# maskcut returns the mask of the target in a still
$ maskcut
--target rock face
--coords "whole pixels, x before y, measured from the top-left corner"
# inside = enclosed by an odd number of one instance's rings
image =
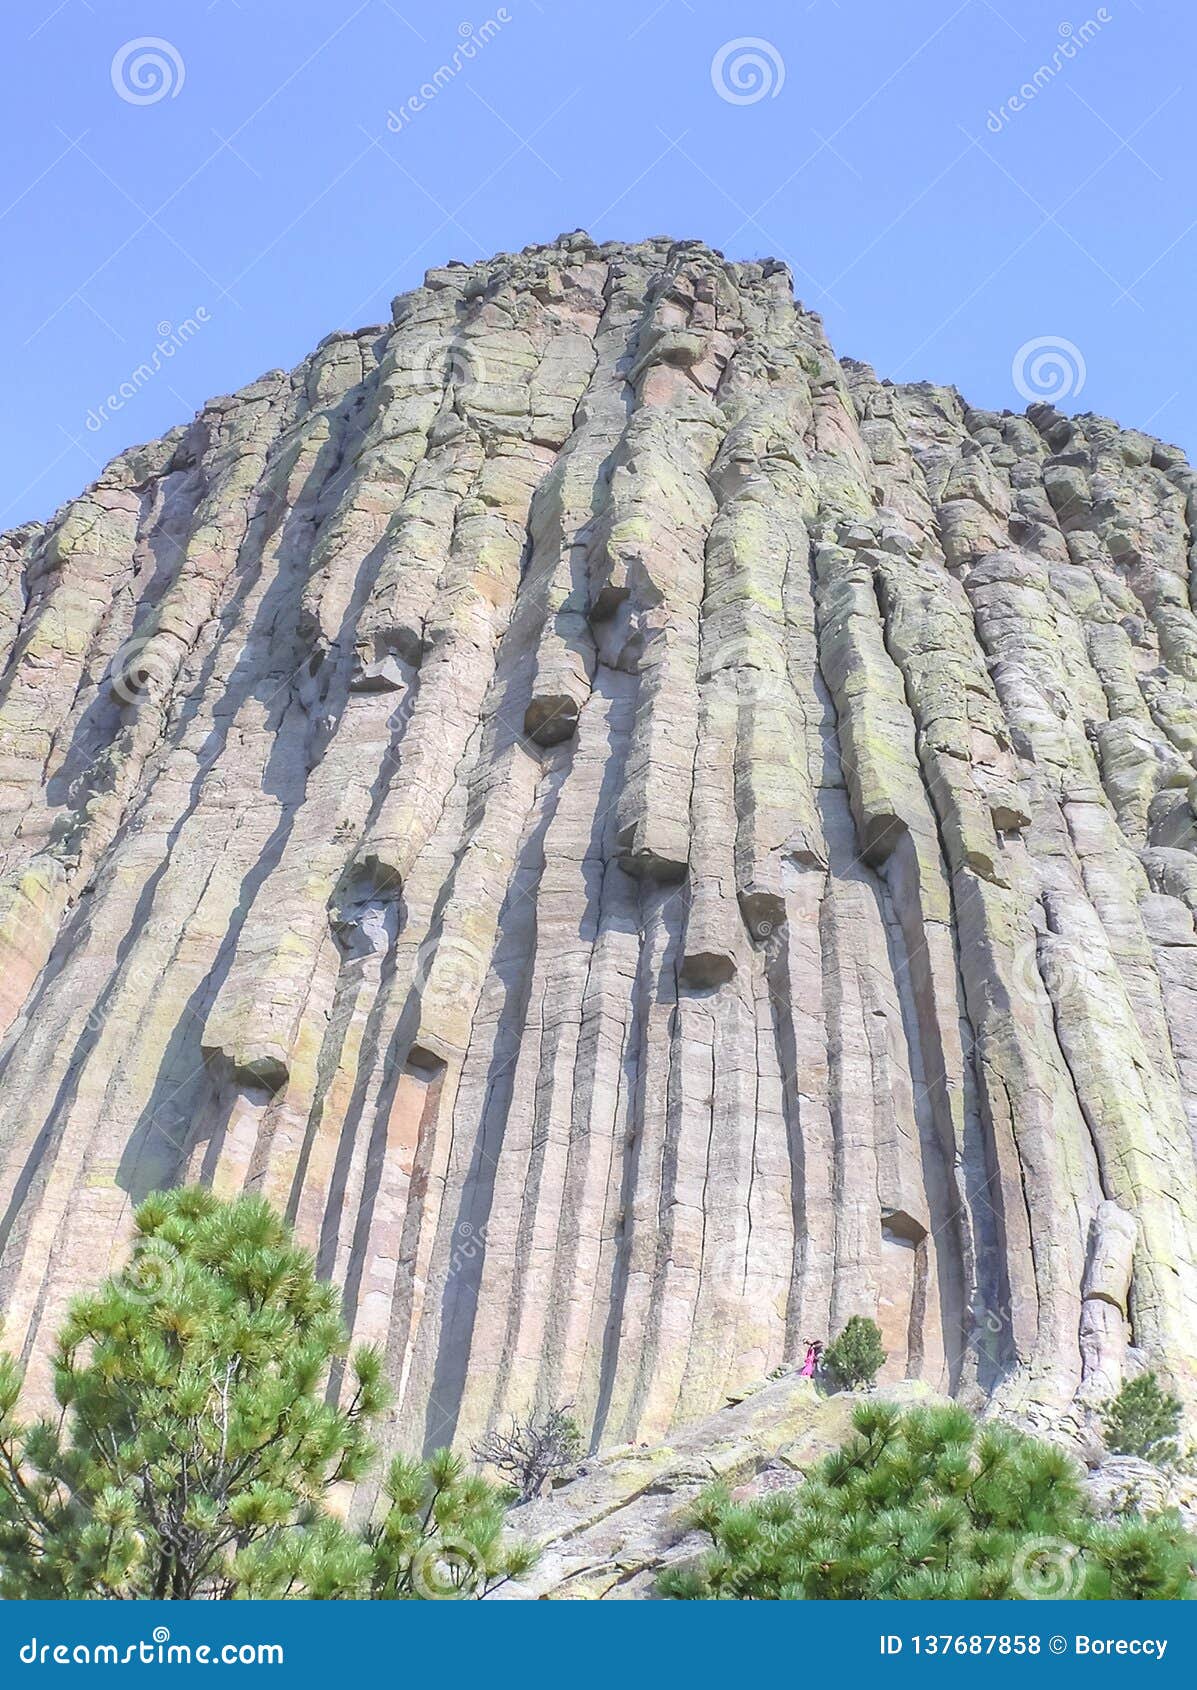
[[[664,1444],[617,1447],[588,1462],[541,1499],[512,1509],[508,1517],[512,1535],[535,1544],[542,1553],[527,1578],[499,1585],[488,1600],[537,1599],[653,1599],[661,1568],[694,1560],[710,1549],[710,1540],[690,1526],[689,1510],[705,1487],[718,1480],[741,1501],[801,1485],[809,1471],[852,1435],[851,1416],[861,1398],[844,1393],[825,1398],[814,1384],[791,1373],[679,1431]],[[918,1382],[902,1382],[883,1389],[880,1395],[902,1409],[931,1405],[939,1400]],[[1151,1500],[1164,1483],[1157,1469],[1135,1462],[1149,1478]],[[1111,1515],[1116,1506],[1101,1497]]]
[[[662,1568],[693,1561],[710,1550],[710,1539],[691,1526],[690,1511],[703,1489],[717,1480],[740,1502],[799,1487],[811,1470],[852,1436],[851,1414],[863,1400],[884,1400],[903,1410],[934,1406],[945,1401],[916,1380],[899,1381],[872,1393],[823,1395],[823,1390],[790,1370],[657,1444],[616,1447],[583,1463],[541,1498],[509,1511],[511,1534],[537,1545],[541,1554],[528,1576],[497,1587],[489,1599],[653,1599]],[[1165,1470],[1137,1457],[1107,1454],[1097,1445],[1084,1452],[1074,1437],[1058,1440],[1073,1460],[1086,1502],[1100,1518],[1112,1521],[1176,1508],[1189,1529],[1197,1528],[1197,1479],[1182,1467]]]
[[[398,1393],[393,1440],[467,1443],[502,1415],[569,1398],[597,1446],[661,1438],[864,1312],[882,1323],[892,1379],[909,1378],[1047,1425],[1117,1386],[1129,1346],[1197,1397],[1197,627],[1192,590],[1197,478],[1177,450],[1097,417],[977,412],[949,388],[892,385],[834,354],[777,262],[733,264],[697,243],[597,246],[581,233],[492,263],[434,270],[385,326],[331,336],[291,375],[276,370],[155,444],[125,454],[52,521],[2,538],[0,739],[2,1080],[0,1084],[0,1307],[36,1392],[66,1300],[120,1258],[134,1201],[175,1179],[260,1191],[285,1210],[343,1292],[354,1339],[383,1344]]]

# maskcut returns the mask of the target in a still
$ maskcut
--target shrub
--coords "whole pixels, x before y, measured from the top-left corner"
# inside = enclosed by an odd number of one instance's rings
[[[517,1501],[526,1502],[540,1495],[547,1481],[574,1466],[580,1457],[583,1445],[580,1430],[568,1413],[569,1403],[549,1409],[541,1418],[535,1416],[521,1423],[513,1418],[508,1432],[492,1431],[472,1449],[477,1461],[492,1467],[512,1481]]]
[[[1175,1439],[1180,1427],[1182,1404],[1162,1389],[1155,1374],[1149,1371],[1125,1382],[1117,1394],[1104,1405],[1101,1417],[1104,1436],[1108,1447],[1113,1453],[1132,1455],[1163,1465],[1176,1461],[1178,1453]]]
[[[844,1389],[857,1389],[871,1385],[886,1359],[879,1326],[868,1316],[853,1315],[837,1338],[828,1345],[822,1356],[822,1367],[831,1384]]]
[[[658,1580],[661,1594],[677,1599],[831,1599],[1194,1598],[1197,1542],[1174,1513],[1104,1525],[1088,1509],[1072,1459],[1061,1450],[996,1423],[979,1424],[959,1406],[901,1411],[886,1403],[863,1403],[854,1411],[854,1435],[844,1447],[826,1457],[797,1489],[739,1504],[719,1485],[703,1493],[693,1511],[693,1523],[709,1536],[713,1549],[695,1564],[666,1570]]]

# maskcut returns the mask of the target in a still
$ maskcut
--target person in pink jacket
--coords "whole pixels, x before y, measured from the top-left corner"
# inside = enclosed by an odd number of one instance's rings
[[[815,1377],[823,1345],[821,1341],[807,1340],[806,1354],[803,1365],[800,1371],[800,1376],[811,1379]]]

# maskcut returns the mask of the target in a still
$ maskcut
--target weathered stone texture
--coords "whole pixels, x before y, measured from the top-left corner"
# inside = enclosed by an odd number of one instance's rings
[[[884,1327],[889,1372],[1048,1424],[1117,1385],[1129,1346],[1197,1398],[1197,646],[1192,545],[1197,479],[1177,450],[1093,416],[977,412],[949,388],[892,385],[836,357],[777,262],[731,264],[698,243],[595,244],[580,234],[489,263],[433,271],[384,326],[332,336],[292,375],[274,371],[155,444],[126,453],[54,520],[0,539],[0,982],[0,1292],[7,1342],[32,1357],[36,1390],[66,1298],[120,1257],[136,1198],[184,1176],[270,1195],[341,1284],[354,1338],[382,1343],[399,1394],[391,1435],[411,1442],[474,1438],[499,1417],[568,1397],[598,1445],[659,1438],[864,1311]]]
[[[667,1567],[699,1560],[711,1542],[689,1522],[689,1512],[703,1489],[715,1481],[727,1486],[739,1501],[800,1487],[808,1473],[852,1435],[852,1412],[862,1399],[847,1392],[825,1397],[815,1385],[791,1372],[727,1403],[715,1412],[679,1429],[665,1443],[618,1446],[582,1463],[542,1497],[509,1510],[511,1535],[537,1545],[541,1553],[528,1577],[499,1585],[486,1600],[653,1600],[659,1573]],[[880,1398],[903,1409],[932,1406],[942,1400],[920,1382],[902,1381],[881,1389]],[[1161,1485],[1164,1477],[1145,1463],[1134,1463]]]

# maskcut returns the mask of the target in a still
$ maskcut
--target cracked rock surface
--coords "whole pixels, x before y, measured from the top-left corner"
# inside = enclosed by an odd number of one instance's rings
[[[397,1393],[389,1442],[467,1445],[498,1420],[567,1399],[596,1447],[662,1439],[864,1312],[882,1324],[889,1381],[909,1379],[1045,1426],[1078,1421],[1144,1357],[1192,1404],[1197,1395],[1197,643],[1193,551],[1197,477],[1177,449],[1096,416],[978,411],[947,387],[891,384],[834,353],[778,262],[732,264],[699,243],[596,244],[580,233],[487,263],[433,270],[383,326],[329,336],[295,372],[273,371],[155,443],[125,453],[55,519],[0,536],[0,1309],[37,1393],[68,1297],[120,1260],[137,1198],[182,1178],[270,1197],[339,1284],[354,1339],[383,1344]]]
[[[852,1437],[852,1413],[863,1397],[846,1392],[827,1397],[810,1381],[791,1375],[766,1382],[657,1445],[638,1444],[614,1448],[584,1463],[541,1498],[509,1510],[511,1536],[536,1544],[541,1554],[528,1576],[498,1586],[486,1600],[539,1599],[654,1599],[659,1572],[669,1565],[694,1561],[710,1549],[710,1539],[691,1525],[688,1514],[704,1488],[716,1481],[728,1487],[739,1502],[800,1486],[812,1468]],[[904,1410],[941,1401],[920,1383],[903,1381],[882,1389],[879,1397]],[[1157,1478],[1156,1469],[1135,1463]]]
[[[642,1443],[612,1448],[563,1475],[543,1497],[509,1510],[510,1534],[538,1546],[539,1558],[526,1577],[499,1585],[487,1599],[655,1599],[658,1576],[665,1567],[693,1562],[710,1551],[710,1538],[694,1527],[689,1514],[704,1489],[714,1481],[726,1486],[738,1502],[799,1488],[813,1469],[852,1438],[852,1414],[862,1402],[884,1401],[903,1411],[934,1406],[945,1401],[918,1380],[897,1381],[874,1392],[838,1392],[830,1395],[792,1370],[734,1397],[721,1408],[654,1445]],[[1100,1518],[1116,1522],[1134,1511],[1148,1516],[1175,1508],[1189,1527],[1197,1526],[1197,1479],[1182,1468],[1164,1469],[1131,1456],[1107,1454],[1100,1445],[1067,1435],[1057,1441],[1071,1457],[1088,1504]]]

